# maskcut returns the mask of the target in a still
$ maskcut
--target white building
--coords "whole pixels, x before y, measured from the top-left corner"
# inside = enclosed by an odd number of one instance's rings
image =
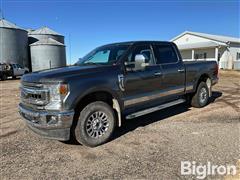
[[[225,36],[215,35],[208,34],[195,32],[186,31],[172,39],[171,41],[173,41],[178,47],[184,60],[215,60],[219,63],[219,67],[225,69],[240,69],[240,38],[229,37]]]

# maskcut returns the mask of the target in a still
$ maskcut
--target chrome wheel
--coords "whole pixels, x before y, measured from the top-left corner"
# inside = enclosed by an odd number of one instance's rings
[[[199,100],[201,104],[204,104],[206,102],[208,94],[206,93],[208,93],[206,88],[204,87],[203,86],[200,90],[199,96]]]
[[[101,111],[97,111],[93,113],[92,113],[87,120],[86,125],[86,131],[89,136],[93,138],[98,138],[105,134],[107,132],[109,125],[109,119],[107,115],[103,112]]]

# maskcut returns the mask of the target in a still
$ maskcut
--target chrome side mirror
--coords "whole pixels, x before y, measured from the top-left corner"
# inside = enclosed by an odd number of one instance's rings
[[[135,66],[134,70],[144,70],[146,66],[150,65],[147,63],[146,62],[147,58],[143,55],[145,54],[138,54],[136,55],[135,56]]]

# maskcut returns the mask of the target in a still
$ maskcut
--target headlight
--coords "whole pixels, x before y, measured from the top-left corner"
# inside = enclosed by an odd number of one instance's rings
[[[68,84],[60,83],[56,84],[51,84],[45,85],[45,88],[49,89],[50,94],[50,100],[49,104],[44,107],[48,110],[61,110],[63,107],[63,103],[66,98],[68,95],[70,91],[69,92],[69,88]]]

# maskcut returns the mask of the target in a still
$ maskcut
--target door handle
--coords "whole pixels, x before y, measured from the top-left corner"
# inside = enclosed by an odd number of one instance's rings
[[[178,73],[179,71],[180,73],[185,72],[185,69],[178,69]]]
[[[162,76],[162,73],[160,72],[155,72],[154,75],[157,76]]]

